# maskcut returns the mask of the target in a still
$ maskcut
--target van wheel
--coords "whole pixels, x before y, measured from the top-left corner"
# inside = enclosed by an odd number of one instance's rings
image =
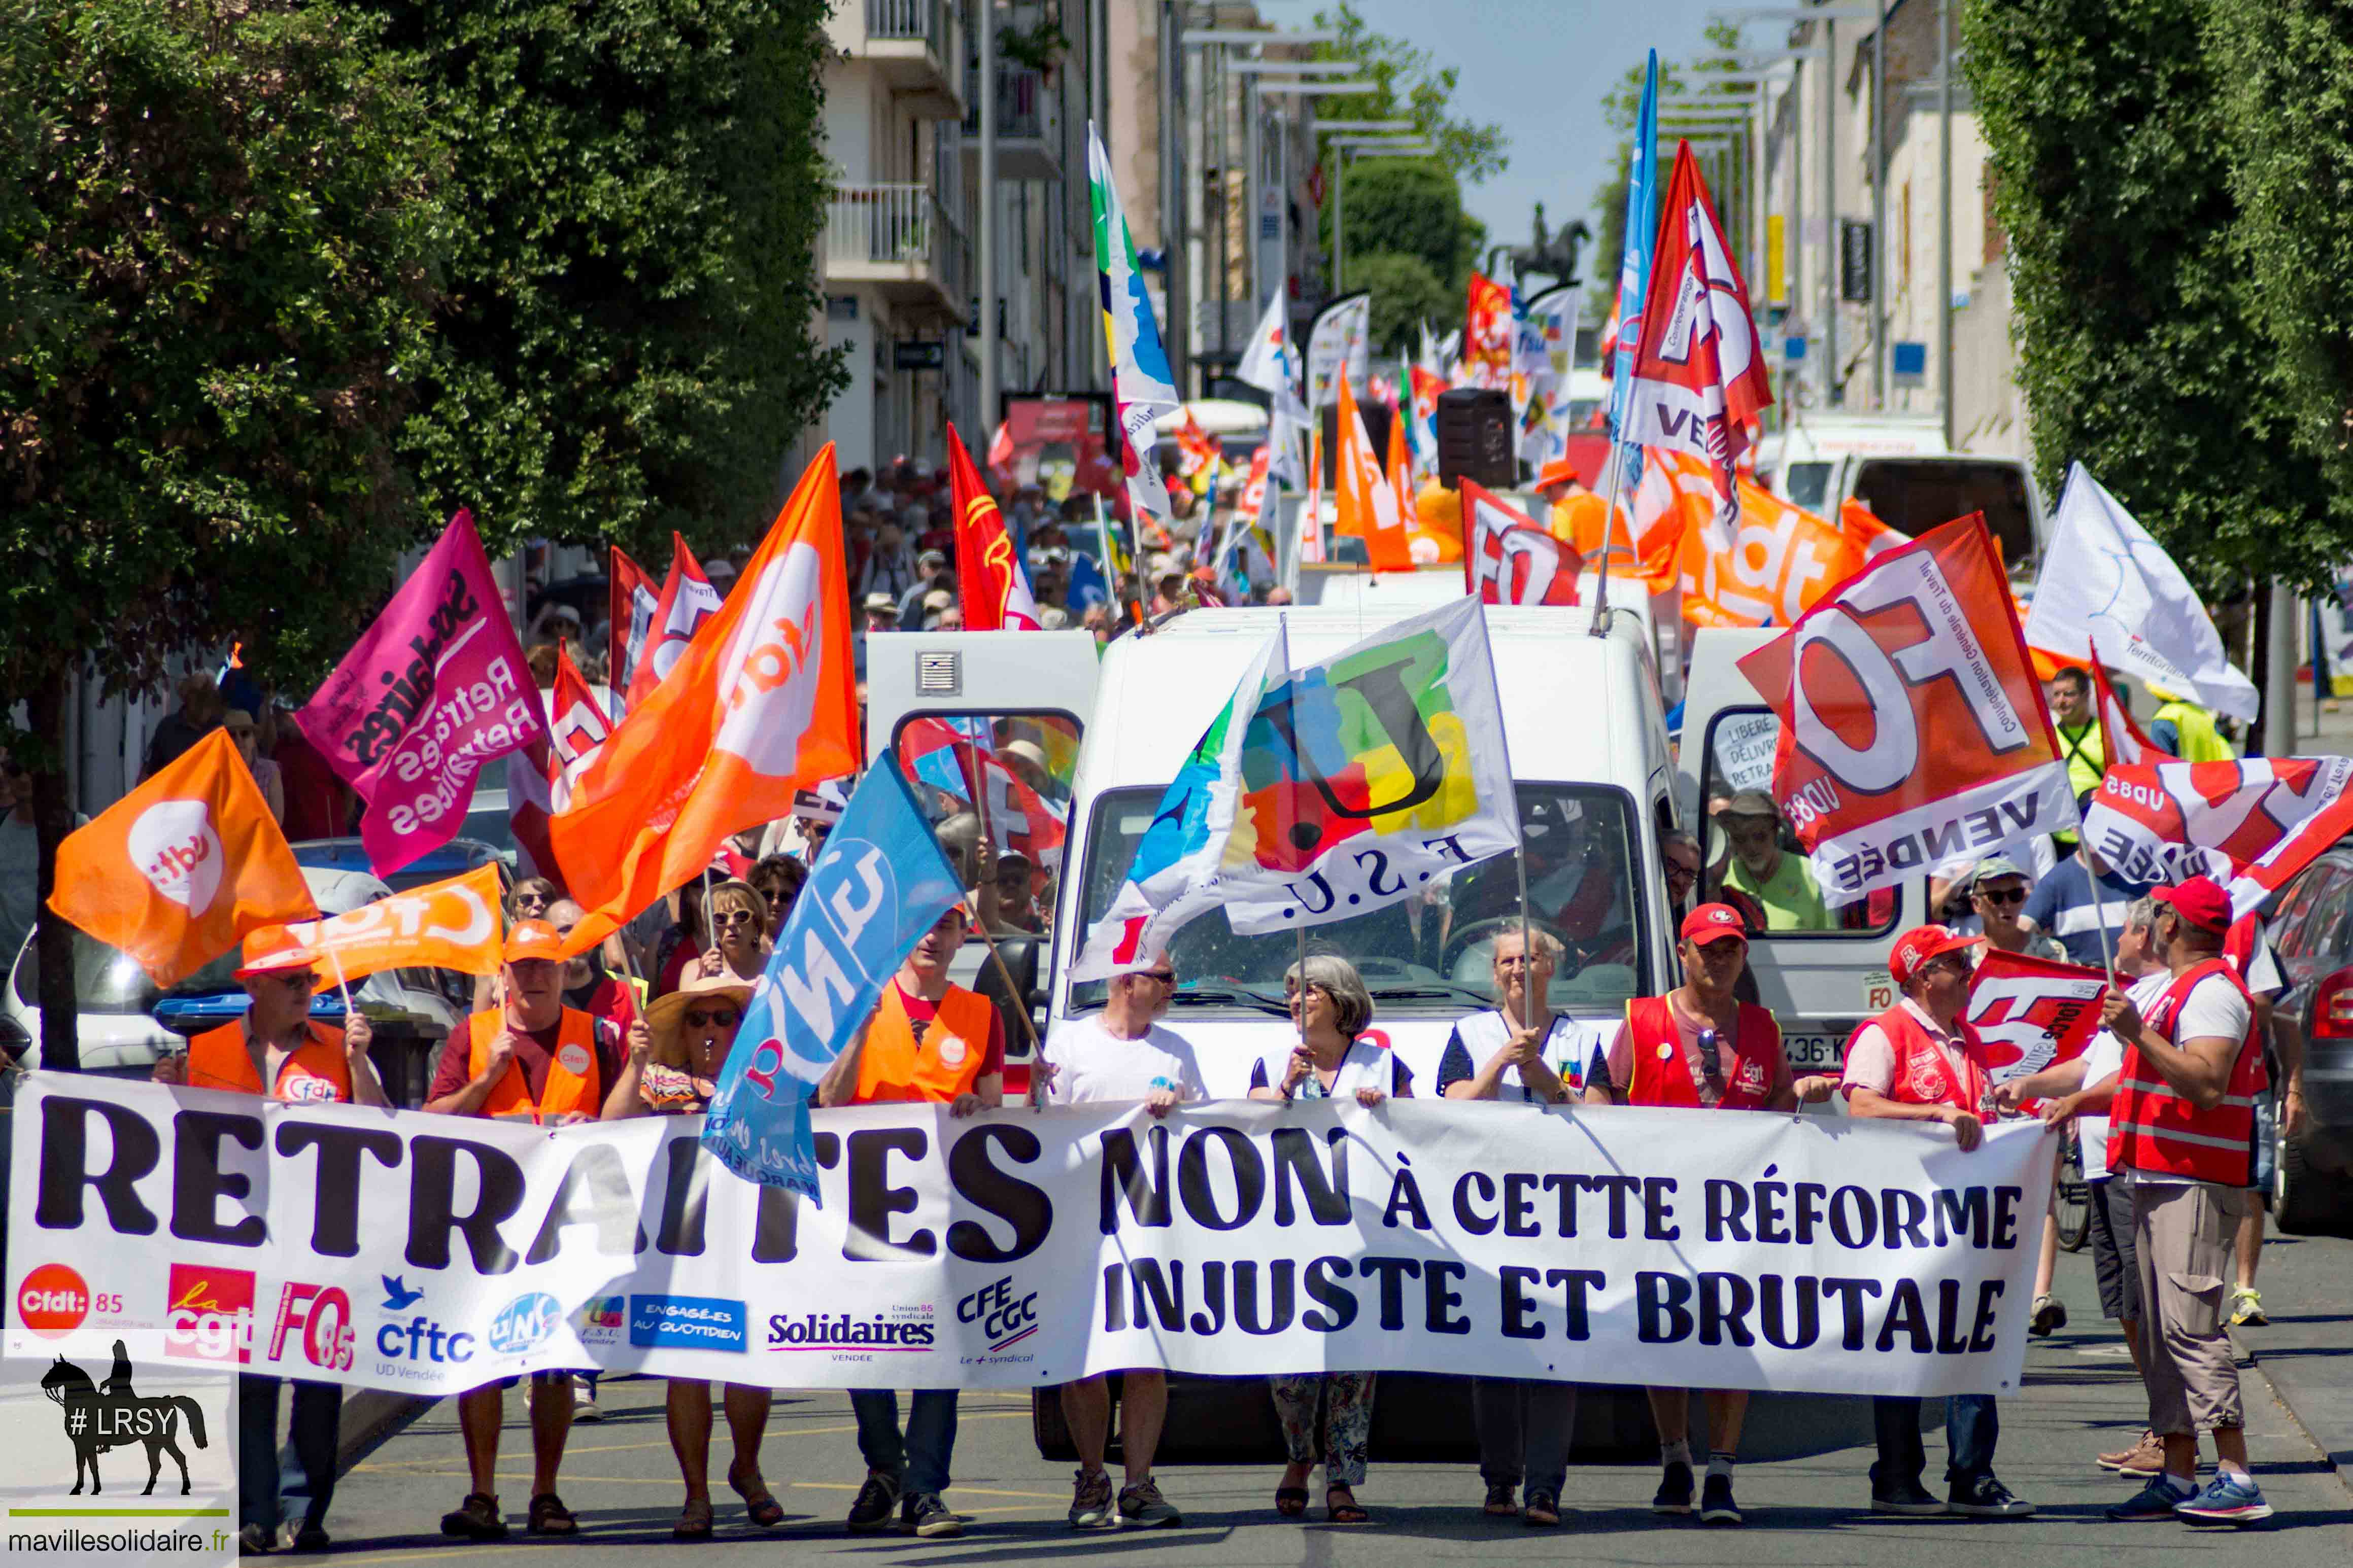
[[[2279,1141],[2273,1194],[2273,1220],[2282,1233],[2310,1236],[2353,1237],[2353,1183],[2341,1174],[2316,1170],[2308,1163],[2300,1142],[2282,1137]]]
[[[1031,1390],[1033,1436],[1041,1459],[1060,1462],[1073,1461],[1077,1458],[1075,1445],[1062,1410],[1059,1387],[1043,1387]]]

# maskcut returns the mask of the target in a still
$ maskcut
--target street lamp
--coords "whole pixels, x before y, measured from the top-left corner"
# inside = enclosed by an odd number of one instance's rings
[[[1342,292],[1342,270],[1344,259],[1345,174],[1350,152],[1375,158],[1428,157],[1436,154],[1435,145],[1417,138],[1339,135],[1334,137],[1326,143],[1335,153],[1333,289],[1335,296]],[[1319,133],[1326,128],[1318,126]]]

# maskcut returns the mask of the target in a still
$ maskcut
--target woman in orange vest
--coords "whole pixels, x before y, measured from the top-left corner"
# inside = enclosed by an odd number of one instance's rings
[[[317,984],[316,952],[290,942],[283,927],[272,927],[248,937],[237,975],[251,1001],[244,1018],[194,1037],[185,1055],[159,1058],[152,1076],[159,1083],[254,1095],[294,1104],[355,1103],[385,1108],[389,1101],[367,1056],[373,1035],[365,1016],[351,1011],[343,1029],[311,1019],[309,1009]],[[249,1555],[276,1548],[284,1494],[276,1431],[280,1378],[238,1374],[240,1549]],[[336,1384],[295,1380],[289,1434],[305,1479],[303,1517],[290,1539],[294,1551],[324,1552],[331,1543],[322,1525],[334,1492],[343,1390]]]
[[[704,1113],[753,994],[753,986],[731,976],[695,973],[629,1026],[628,1056],[605,1103],[604,1121],[644,1115],[699,1115]],[[710,1383],[706,1378],[669,1378],[665,1421],[688,1497],[671,1534],[678,1541],[702,1541],[712,1537],[714,1520],[707,1475],[713,1415]],[[752,1523],[767,1529],[782,1522],[786,1513],[762,1479],[758,1457],[773,1399],[770,1388],[727,1382],[723,1405],[735,1452],[728,1472],[729,1484],[744,1500]]]
[[[1685,984],[1662,995],[1629,1001],[1627,1018],[1608,1055],[1606,1074],[1595,1074],[1584,1090],[1587,1103],[1695,1109],[1792,1110],[1802,1101],[1826,1099],[1832,1086],[1827,1078],[1793,1079],[1776,1021],[1769,1010],[1737,1000],[1734,991],[1746,969],[1746,929],[1740,913],[1726,903],[1702,904],[1681,922],[1679,951]],[[1731,1482],[1748,1397],[1746,1390],[1709,1391],[1709,1458],[1698,1511],[1704,1524],[1737,1525],[1743,1521]],[[1647,1391],[1660,1439],[1663,1478],[1652,1501],[1653,1512],[1685,1515],[1693,1511],[1694,1475],[1688,1440],[1690,1389],[1653,1387]]]
[[[948,982],[948,965],[966,935],[968,913],[960,902],[945,910],[908,955],[861,1036],[841,1053],[818,1086],[819,1106],[897,1102],[944,1102],[958,1119],[1002,1104],[1004,1034],[998,1013],[986,998]],[[961,1522],[941,1500],[949,1480],[957,1415],[956,1389],[913,1390],[903,1433],[894,1390],[851,1390],[859,1445],[869,1472],[847,1518],[849,1531],[861,1533],[889,1529],[895,1508],[901,1527],[926,1539],[961,1535]]]
[[[1986,939],[1963,936],[1942,925],[1925,925],[1904,933],[1890,953],[1890,973],[1904,994],[1898,1003],[1860,1027],[1848,1044],[1842,1086],[1853,1118],[1944,1122],[1964,1152],[1979,1147],[1984,1138],[1980,1114],[1991,1114],[1988,1076],[1968,1054],[1960,1020],[1969,994],[1970,952]],[[2010,1494],[1991,1472],[2000,1421],[1992,1395],[1960,1394],[1947,1399],[1948,1500],[1941,1502],[1920,1482],[1925,1462],[1917,1397],[1881,1397],[1874,1400],[1878,1456],[1871,1470],[1873,1511],[1902,1515],[1950,1513],[1986,1518],[2024,1518],[2034,1506]]]
[[[2223,952],[2231,900],[2214,879],[2200,875],[2176,887],[2154,889],[2155,933],[2172,981],[2145,1017],[2126,996],[2109,991],[2104,1021],[2126,1046],[2111,1110],[2110,1169],[2131,1176],[2139,1274],[2147,1321],[2142,1335],[2151,1426],[2165,1446],[2164,1469],[2135,1499],[2108,1511],[2112,1520],[2248,1523],[2274,1513],[2248,1471],[2242,1398],[2224,1321],[2223,1294],[2238,1226],[2248,1208],[2257,1099],[2269,1088],[2254,1002]],[[2201,1493],[2195,1485],[2197,1430],[2211,1426],[2218,1457],[2214,1479]]]
[[[444,1047],[424,1110],[429,1112],[528,1121],[555,1128],[596,1119],[621,1071],[619,1038],[609,1026],[562,1002],[566,968],[565,940],[548,921],[533,919],[515,922],[503,947],[500,1007],[472,1015]],[[505,1383],[493,1382],[459,1395],[459,1414],[473,1490],[440,1521],[444,1535],[476,1541],[503,1540],[508,1531],[494,1490]],[[572,1536],[578,1523],[554,1489],[575,1411],[572,1368],[533,1373],[530,1399],[535,1478],[525,1526],[534,1535]]]

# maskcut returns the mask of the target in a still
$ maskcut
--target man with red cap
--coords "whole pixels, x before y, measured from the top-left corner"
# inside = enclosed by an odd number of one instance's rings
[[[1903,994],[1896,1004],[1861,1026],[1847,1045],[1842,1086],[1851,1117],[1945,1123],[1964,1152],[1978,1148],[1984,1140],[1980,1111],[1989,1103],[1989,1085],[1984,1070],[1968,1056],[1962,1025],[1972,968],[1970,951],[1985,942],[1932,923],[1904,932],[1890,953],[1890,971]],[[1951,1513],[1987,1518],[2024,1518],[2033,1513],[2033,1505],[2011,1495],[1991,1473],[2000,1422],[1992,1395],[1953,1395],[1947,1400],[1948,1500],[1941,1503],[1920,1483],[1925,1463],[1917,1397],[1883,1397],[1873,1400],[1879,1457],[1871,1468],[1873,1511],[1906,1515]]]
[[[1707,903],[1697,908],[1682,922],[1679,953],[1686,983],[1662,995],[1632,1000],[1607,1059],[1607,1074],[1593,1074],[1584,1092],[1587,1103],[1725,1110],[1793,1110],[1801,1100],[1826,1100],[1833,1086],[1828,1078],[1793,1079],[1775,1017],[1767,1008],[1738,1001],[1734,989],[1746,969],[1746,938],[1743,917],[1727,903]],[[1709,1392],[1709,1459],[1699,1507],[1703,1524],[1738,1525],[1743,1520],[1733,1495],[1733,1472],[1748,1396],[1743,1390]],[[1651,1505],[1657,1513],[1692,1512],[1694,1478],[1688,1438],[1690,1389],[1650,1388],[1648,1394],[1661,1444],[1663,1479]]]
[[[563,1003],[567,961],[563,936],[545,920],[523,920],[512,926],[504,945],[501,1005],[471,1016],[465,1029],[453,1033],[440,1058],[424,1110],[447,1114],[528,1121],[550,1127],[597,1119],[607,1089],[621,1075],[620,1037],[609,1025]],[[459,1416],[474,1489],[440,1522],[443,1534],[475,1541],[502,1540],[508,1532],[494,1489],[506,1382],[493,1382],[459,1395]],[[570,1369],[533,1373],[530,1403],[535,1476],[526,1526],[533,1534],[572,1536],[578,1523],[555,1493],[555,1481],[575,1412]]]
[[[2247,1523],[2273,1514],[2248,1469],[2241,1385],[2225,1328],[2223,1299],[2237,1228],[2248,1207],[2256,1101],[2269,1084],[2251,994],[2222,954],[2232,908],[2221,887],[2201,875],[2175,887],[2153,889],[2155,934],[2172,980],[2146,1015],[2113,988],[2104,1002],[2104,1022],[2126,1045],[2111,1111],[2110,1169],[2132,1180],[2135,1237],[2146,1323],[2142,1338],[2152,1428],[2165,1446],[2164,1468],[2137,1497],[2107,1512],[2115,1520]],[[2195,1483],[2198,1428],[2211,1428],[2218,1456],[2214,1480],[2200,1493]]]
[[[367,1056],[373,1035],[365,1016],[351,1011],[343,1028],[311,1018],[310,1009],[318,981],[316,952],[293,942],[284,927],[269,927],[247,937],[237,975],[251,1002],[243,1017],[192,1037],[186,1054],[159,1058],[152,1075],[154,1082],[252,1095],[297,1105],[350,1103],[384,1107],[390,1103]],[[290,1489],[280,1462],[277,1428],[280,1379],[238,1374],[240,1552],[250,1555],[274,1549],[286,1498],[299,1493],[302,1514],[290,1542],[300,1552],[326,1552],[330,1543],[322,1524],[333,1497],[343,1390],[338,1385],[296,1380],[291,1402],[290,1438],[305,1480]]]

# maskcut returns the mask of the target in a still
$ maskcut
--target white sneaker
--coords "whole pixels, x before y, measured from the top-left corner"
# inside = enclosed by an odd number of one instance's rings
[[[598,1422],[604,1418],[596,1402],[594,1384],[586,1377],[574,1377],[574,1405],[573,1417],[575,1422]]]

